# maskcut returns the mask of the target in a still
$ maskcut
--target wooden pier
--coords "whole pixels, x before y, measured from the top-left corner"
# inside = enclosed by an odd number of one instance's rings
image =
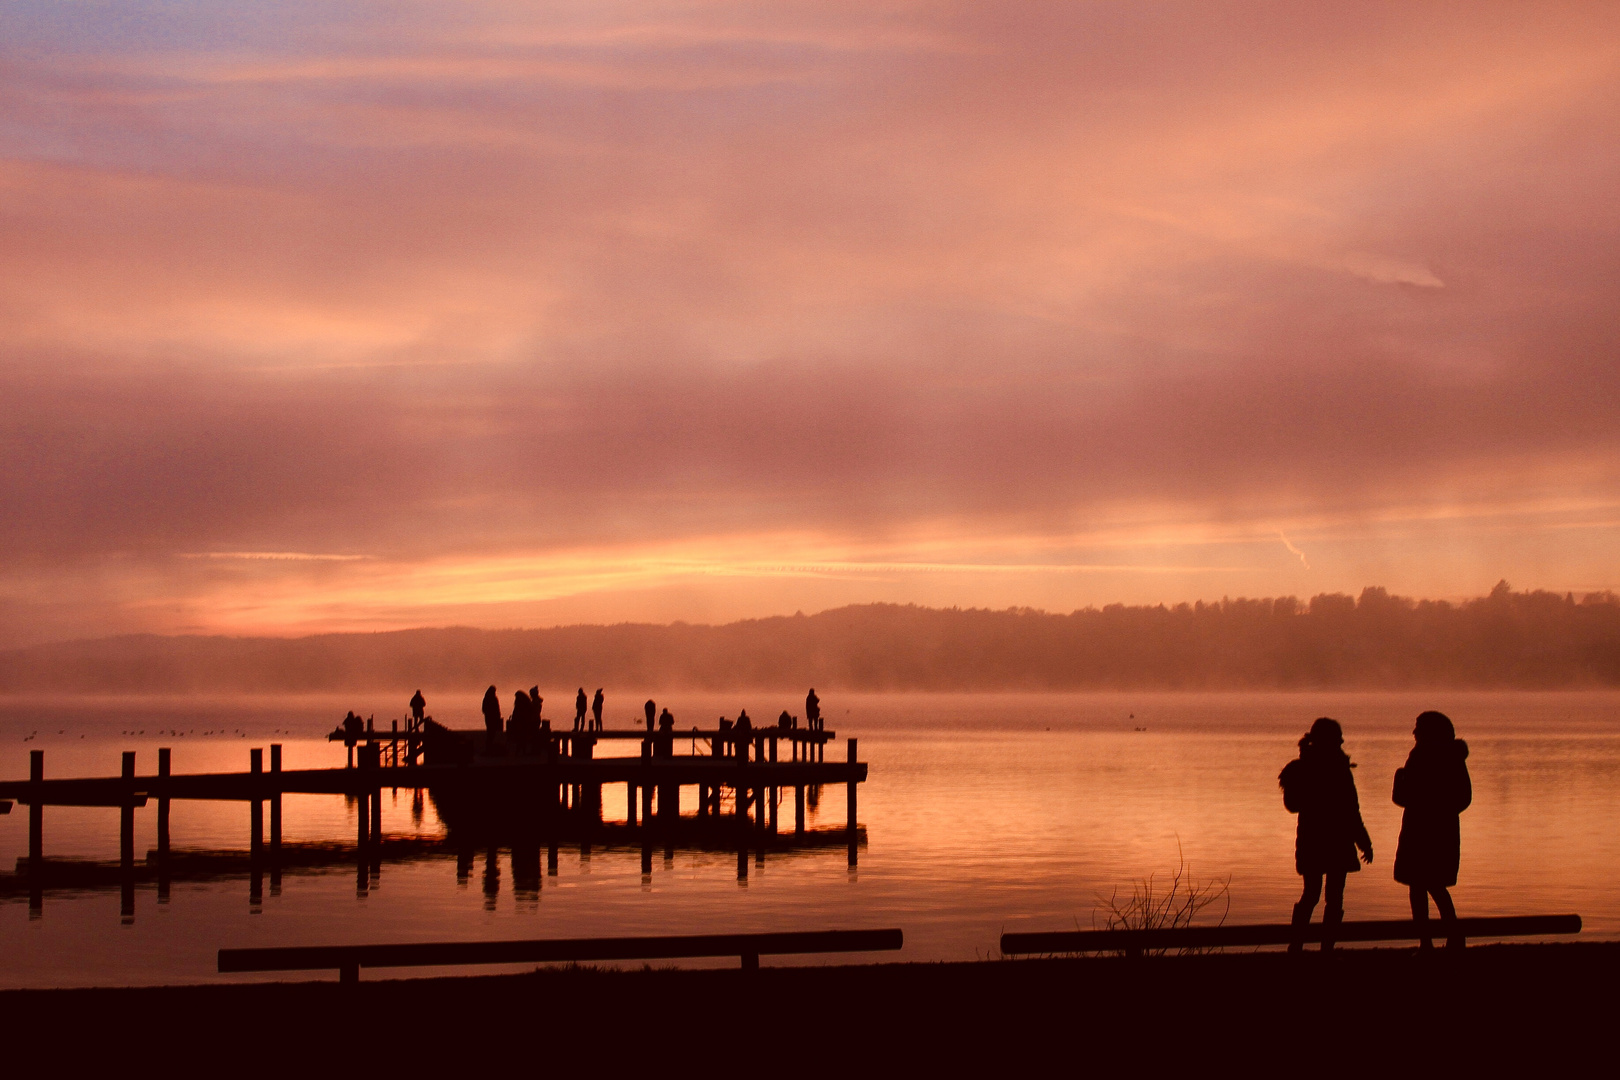
[[[159,749],[156,773],[139,775],[135,752],[125,750],[118,776],[46,779],[43,750],[31,751],[29,779],[0,782],[0,797],[29,807],[29,856],[18,864],[28,879],[31,909],[39,911],[46,886],[54,879],[86,876],[67,866],[52,868],[44,853],[44,808],[51,805],[117,808],[120,814],[120,868],[125,916],[132,918],[135,880],[134,811],[156,802],[157,845],[146,861],[156,864],[159,899],[166,899],[173,866],[168,821],[175,800],[249,802],[248,865],[269,870],[274,891],[284,864],[282,800],[288,794],[344,795],[355,801],[360,890],[380,861],[382,790],[426,791],[449,829],[455,850],[509,846],[515,855],[544,847],[553,874],[561,843],[578,843],[586,854],[593,846],[641,846],[643,873],[650,873],[653,850],[692,845],[738,851],[738,878],[747,878],[748,856],[786,845],[827,846],[836,837],[854,867],[863,835],[857,819],[859,783],[866,781],[869,766],[859,760],[857,739],[847,739],[845,760],[824,760],[834,732],[782,728],[670,731],[542,731],[524,747],[490,746],[483,732],[453,731],[431,723],[352,735],[348,766],[322,769],[283,769],[281,745],[251,749],[246,772],[175,774],[169,748]],[[840,830],[809,830],[806,807],[833,783],[846,786],[846,821]],[[604,788],[624,787],[625,822],[603,823]],[[627,740],[640,742],[639,756],[595,757],[598,743]],[[795,808],[790,834],[779,820],[779,809],[791,789]],[[683,814],[681,788],[697,788],[692,812]]]

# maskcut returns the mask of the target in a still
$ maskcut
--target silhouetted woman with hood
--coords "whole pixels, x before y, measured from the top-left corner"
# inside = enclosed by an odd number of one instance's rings
[[[1414,921],[1428,922],[1428,900],[1431,895],[1444,924],[1452,924],[1457,915],[1447,888],[1456,884],[1460,851],[1459,814],[1471,804],[1471,780],[1465,763],[1469,752],[1466,742],[1456,738],[1451,720],[1441,712],[1427,711],[1418,716],[1414,730],[1415,744],[1404,767],[1395,772],[1393,799],[1404,811],[1394,871],[1395,881],[1408,885]],[[1419,939],[1422,949],[1432,948],[1429,937]],[[1460,944],[1454,933],[1449,935],[1448,945]]]
[[[1293,909],[1293,924],[1300,929],[1308,925],[1326,880],[1327,893],[1323,919],[1323,952],[1333,948],[1333,930],[1342,921],[1344,888],[1348,873],[1358,871],[1357,848],[1364,862],[1371,863],[1373,856],[1371,841],[1361,817],[1351,761],[1342,749],[1343,738],[1340,724],[1330,718],[1319,718],[1299,743],[1300,757],[1287,765],[1279,776],[1286,808],[1298,814],[1296,841],[1296,870],[1304,879],[1303,895]],[[1290,945],[1290,952],[1302,952],[1303,942],[1297,939]]]

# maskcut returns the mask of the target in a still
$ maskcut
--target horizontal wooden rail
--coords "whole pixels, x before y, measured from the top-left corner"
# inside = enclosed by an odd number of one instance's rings
[[[740,956],[744,970],[756,970],[761,955],[898,950],[904,943],[901,929],[543,940],[221,949],[218,954],[219,972],[279,971],[337,969],[345,983],[357,980],[360,967],[407,967],[501,963],[551,963]]]
[[[1021,955],[1111,951],[1138,953],[1145,950],[1194,948],[1246,947],[1289,944],[1297,940],[1310,944],[1324,941],[1324,926],[1318,922],[1299,929],[1288,923],[1206,926],[1136,930],[1130,929],[1003,934],[1000,948],[1004,955]],[[1352,942],[1414,940],[1421,938],[1489,938],[1513,936],[1576,934],[1582,929],[1581,917],[1573,914],[1561,915],[1461,918],[1450,924],[1438,919],[1419,923],[1413,920],[1347,921],[1334,928],[1331,937],[1335,943]]]
[[[149,797],[185,800],[264,800],[277,793],[338,794],[360,795],[382,788],[451,787],[463,785],[485,788],[492,784],[610,784],[631,781],[644,785],[702,783],[728,785],[744,782],[753,787],[831,784],[866,781],[869,769],[867,762],[743,762],[732,759],[611,757],[594,759],[560,758],[553,762],[504,762],[476,766],[448,765],[318,769],[252,773],[183,774],[152,776],[0,781],[0,798],[27,804],[119,807],[128,804],[143,806]]]

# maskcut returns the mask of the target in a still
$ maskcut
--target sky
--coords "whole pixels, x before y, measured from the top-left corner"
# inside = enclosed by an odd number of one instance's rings
[[[1361,590],[1461,598],[1495,585],[1580,591],[1620,587],[1620,6],[1508,3],[575,3],[9,3],[0,8],[0,646],[127,632],[277,634],[455,624],[502,627],[630,620],[710,622],[875,601],[1065,611],[1084,606]]]

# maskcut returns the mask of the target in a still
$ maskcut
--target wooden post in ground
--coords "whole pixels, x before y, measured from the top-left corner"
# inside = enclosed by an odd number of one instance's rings
[[[854,775],[853,766],[857,765],[857,741],[854,737],[847,739],[848,763],[851,767],[851,774],[846,784],[847,796],[848,864],[853,867],[857,862],[857,795],[858,785]]]

